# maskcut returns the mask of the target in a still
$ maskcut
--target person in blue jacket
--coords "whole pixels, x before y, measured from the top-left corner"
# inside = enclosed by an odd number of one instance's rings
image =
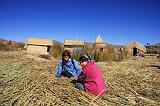
[[[58,76],[58,78],[62,76],[69,77],[67,78],[73,79],[81,74],[81,70],[80,67],[75,59],[72,59],[69,51],[67,50],[65,50],[62,54],[62,61],[61,59],[58,65],[57,78]]]

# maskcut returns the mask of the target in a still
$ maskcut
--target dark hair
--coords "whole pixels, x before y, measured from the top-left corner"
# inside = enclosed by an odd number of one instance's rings
[[[62,59],[65,55],[69,56],[70,59],[71,57],[70,52],[68,50],[64,50],[62,54]]]
[[[80,62],[84,62],[89,60],[88,56],[86,55],[82,55],[79,59]]]

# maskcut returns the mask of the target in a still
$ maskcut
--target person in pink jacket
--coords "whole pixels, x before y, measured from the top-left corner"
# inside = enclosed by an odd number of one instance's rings
[[[104,79],[102,74],[100,70],[96,64],[93,63],[95,62],[90,62],[88,56],[86,55],[84,55],[79,58],[80,64],[82,67],[82,72],[78,77],[76,80],[78,81],[73,81],[73,83],[77,89],[79,89],[89,93],[93,94],[97,96],[101,96],[105,94],[107,92],[107,88],[104,82]]]

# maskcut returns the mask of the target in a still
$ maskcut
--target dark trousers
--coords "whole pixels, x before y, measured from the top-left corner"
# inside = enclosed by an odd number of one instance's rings
[[[66,71],[64,71],[60,74],[62,75],[69,78],[74,76],[70,73]]]
[[[79,82],[76,80],[72,80],[71,82],[75,88],[76,88],[80,90],[85,91],[84,86],[84,84],[80,82]]]
[[[83,83],[80,82],[76,80],[72,80],[73,75],[71,73],[67,72],[64,72],[63,70],[62,75],[71,79],[72,81],[71,82],[75,88],[79,89],[80,90],[85,91],[84,88],[84,87]]]

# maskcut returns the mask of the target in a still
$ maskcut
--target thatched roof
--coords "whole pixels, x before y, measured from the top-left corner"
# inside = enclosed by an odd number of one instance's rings
[[[98,37],[97,37],[95,42],[94,45],[96,47],[104,48],[106,45],[100,35],[99,33]]]
[[[53,41],[51,39],[47,39],[33,38],[28,38],[27,40],[27,44],[35,45],[39,45],[52,46],[53,45]]]
[[[96,42],[94,43],[104,43],[103,39],[101,38],[100,33],[96,39]]]
[[[145,46],[144,46],[137,42],[133,42],[132,44],[125,46],[129,49],[132,48],[136,48],[142,50],[144,52],[146,52],[146,50]]]
[[[84,46],[84,41],[76,40],[65,40],[64,43],[64,45],[77,45]]]

